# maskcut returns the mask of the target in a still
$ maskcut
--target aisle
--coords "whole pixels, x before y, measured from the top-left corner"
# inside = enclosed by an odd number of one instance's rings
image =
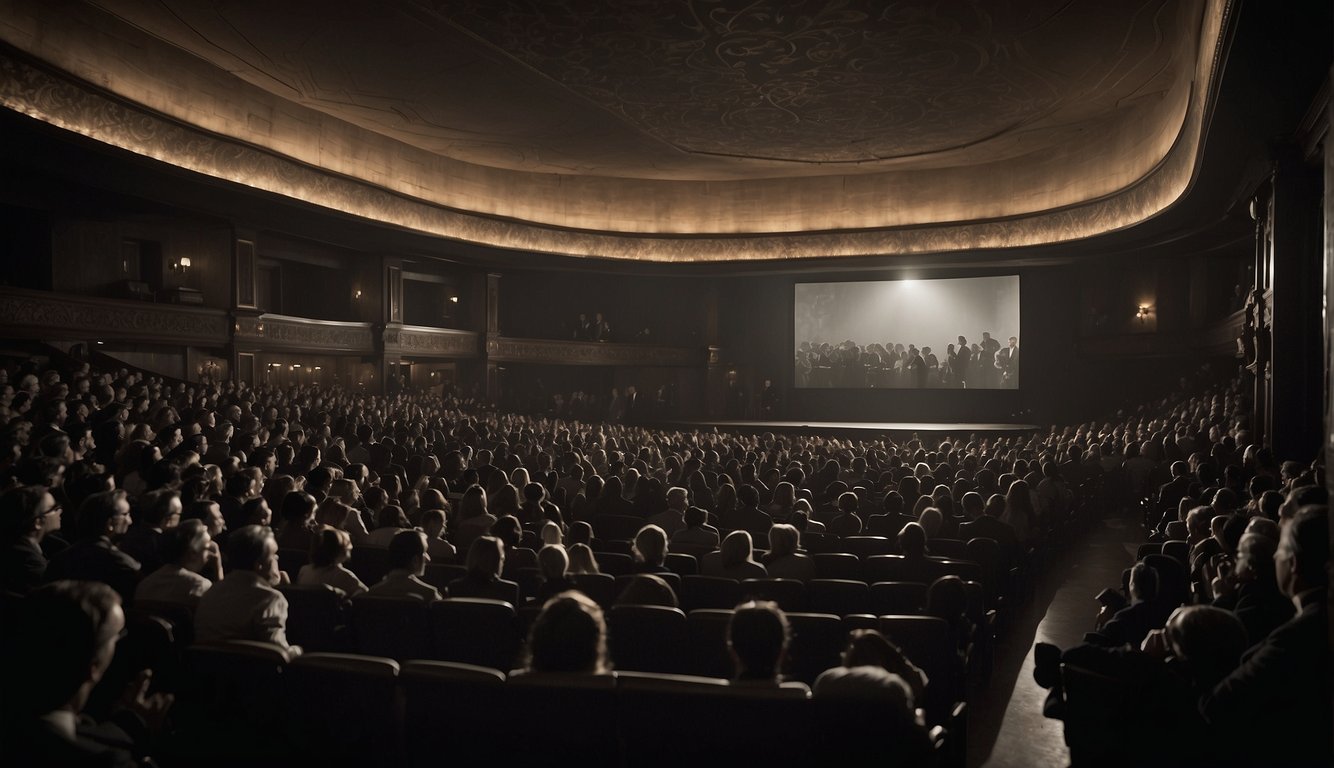
[[[1032,768],[1069,765],[1069,756],[1060,722],[1043,717],[1042,707],[1048,691],[1034,683],[1032,649],[1035,642],[1046,642],[1064,648],[1077,644],[1092,627],[1097,608],[1094,597],[1101,589],[1118,584],[1123,570],[1134,562],[1134,550],[1140,530],[1122,519],[1109,519],[1091,529],[1082,544],[1056,559],[1028,606],[1017,617],[997,647],[993,680],[975,695],[969,722],[968,765],[992,768]]]

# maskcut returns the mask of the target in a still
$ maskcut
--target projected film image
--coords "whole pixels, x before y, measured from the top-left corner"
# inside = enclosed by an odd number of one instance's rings
[[[943,279],[796,284],[794,297],[795,385],[804,388],[902,388],[1013,389],[1019,387],[1021,337],[1018,275]]]

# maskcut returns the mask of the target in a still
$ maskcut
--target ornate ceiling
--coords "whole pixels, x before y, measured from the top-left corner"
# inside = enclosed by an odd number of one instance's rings
[[[0,0],[0,41],[56,69],[54,74],[9,55],[0,104],[96,138],[197,171],[407,228],[496,246],[575,255],[677,261],[929,252],[1060,242],[1130,226],[1168,207],[1191,182],[1231,0],[784,0],[403,0],[391,3],[318,2],[220,3],[201,0]]]

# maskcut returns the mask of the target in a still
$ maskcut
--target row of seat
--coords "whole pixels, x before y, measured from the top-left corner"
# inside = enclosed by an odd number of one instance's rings
[[[263,643],[239,642],[190,648],[176,710],[179,739],[173,748],[188,751],[194,765],[294,765],[356,766],[490,764],[498,758],[515,765],[560,757],[579,764],[601,766],[675,766],[693,762],[745,761],[768,766],[808,766],[858,760],[889,766],[956,764],[961,755],[965,709],[951,712],[951,730],[924,730],[884,701],[811,699],[803,689],[732,687],[722,679],[621,671],[600,675],[508,675],[496,668],[427,660],[402,661],[363,655],[310,653],[289,661],[281,649]]]

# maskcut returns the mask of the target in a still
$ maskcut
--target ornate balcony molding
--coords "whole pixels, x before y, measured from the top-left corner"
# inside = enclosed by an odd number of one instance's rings
[[[387,325],[382,333],[385,352],[395,352],[402,355],[416,356],[466,358],[478,356],[480,348],[479,334],[470,331],[406,325]]]
[[[682,367],[704,365],[706,352],[702,349],[635,344],[624,344],[512,338],[492,336],[485,341],[488,361],[499,362],[568,365],[629,366]]]
[[[375,352],[373,326],[368,323],[340,322],[300,318],[266,313],[256,316],[237,316],[234,326],[235,338],[239,346],[257,349],[280,349],[284,351],[347,352],[369,355]]]
[[[222,346],[228,342],[228,319],[225,311],[116,300],[4,287],[0,287],[0,332],[15,337],[40,338],[66,338],[146,341],[159,343],[210,346]]]

